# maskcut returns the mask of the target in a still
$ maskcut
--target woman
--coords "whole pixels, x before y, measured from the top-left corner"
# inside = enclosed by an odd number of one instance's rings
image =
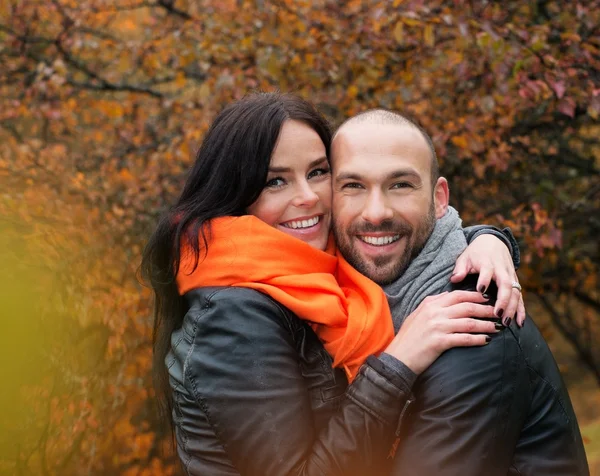
[[[331,136],[328,124],[307,101],[289,95],[257,94],[225,108],[210,126],[178,203],[162,218],[145,251],[143,269],[156,294],[154,349],[156,370],[175,428],[179,456],[187,474],[234,475],[359,475],[384,473],[402,415],[410,403],[411,387],[417,376],[449,347],[486,345],[499,326],[485,318],[494,318],[493,309],[479,293],[460,291],[429,298],[406,321],[395,338],[385,297],[379,287],[351,268],[335,251],[330,235],[331,195],[328,155]]]

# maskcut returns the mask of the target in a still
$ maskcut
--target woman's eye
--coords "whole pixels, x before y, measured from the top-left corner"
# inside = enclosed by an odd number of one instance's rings
[[[309,179],[315,177],[325,175],[331,172],[329,168],[318,168],[313,170],[308,174],[308,177]]]
[[[266,182],[265,188],[277,188],[282,186],[286,184],[285,183],[284,179],[280,177],[276,177],[271,179]]]

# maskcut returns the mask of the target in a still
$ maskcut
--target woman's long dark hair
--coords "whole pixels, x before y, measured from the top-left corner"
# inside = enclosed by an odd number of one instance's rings
[[[183,297],[179,295],[175,280],[180,264],[180,251],[182,238],[187,240],[194,251],[197,267],[200,253],[208,248],[210,237],[210,220],[217,217],[245,215],[248,207],[257,200],[265,185],[270,161],[284,122],[288,120],[300,121],[308,125],[319,135],[325,146],[328,158],[331,139],[331,131],[328,123],[309,102],[295,95],[274,93],[254,93],[228,106],[217,115],[204,138],[181,194],[175,205],[162,216],[144,251],[141,267],[142,277],[154,290],[153,368],[157,397],[162,420],[171,423],[172,400],[165,359],[170,347],[171,333],[180,327],[187,308]]]

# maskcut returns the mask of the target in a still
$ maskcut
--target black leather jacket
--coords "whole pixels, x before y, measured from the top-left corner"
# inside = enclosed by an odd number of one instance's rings
[[[402,416],[409,403],[410,388],[413,382],[385,366],[378,358],[370,357],[350,387],[342,370],[332,368],[332,360],[309,325],[265,295],[250,289],[227,287],[197,289],[185,294],[190,306],[181,328],[172,335],[172,348],[166,359],[174,398],[173,416],[179,456],[186,474],[213,476],[251,475],[256,476],[316,475],[338,476],[389,474],[391,460],[387,457],[394,443]]]
[[[589,470],[579,429],[570,399],[554,359],[545,341],[529,315],[522,329],[513,322],[510,327],[493,336],[489,345],[475,348],[455,348],[446,352],[418,378],[413,389],[416,398],[402,425],[400,442],[395,458],[392,476],[499,476],[514,475],[543,476],[588,476]],[[447,291],[455,288],[475,290],[476,275],[457,286],[448,286]],[[495,286],[491,286],[488,292],[495,297]]]

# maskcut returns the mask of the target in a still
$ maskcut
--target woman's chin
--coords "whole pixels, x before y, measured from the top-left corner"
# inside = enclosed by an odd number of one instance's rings
[[[319,250],[324,251],[327,247],[329,236],[329,228],[321,219],[315,226],[308,228],[297,228],[295,229],[280,225],[277,226],[277,228],[290,236],[298,239]]]

